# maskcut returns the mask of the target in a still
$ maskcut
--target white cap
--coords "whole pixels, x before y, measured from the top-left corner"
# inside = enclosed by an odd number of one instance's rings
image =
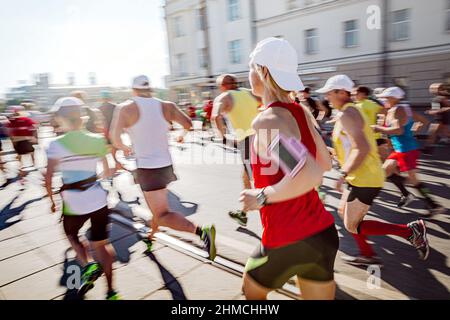
[[[81,107],[85,105],[85,103],[81,100],[77,98],[73,97],[64,97],[57,100],[51,110],[53,112],[57,112],[59,116],[64,116],[74,112],[80,112],[81,114]]]
[[[304,86],[297,72],[298,64],[298,57],[296,51],[288,41],[272,37],[259,42],[256,47],[250,55],[251,62],[249,63],[264,66],[268,68],[272,77],[279,87],[287,91],[300,91],[304,89]]]
[[[397,87],[392,87],[385,89],[382,93],[377,96],[380,98],[386,98],[390,97],[395,98],[400,100],[404,98],[405,97],[405,93],[401,88]]]
[[[355,83],[346,75],[336,75],[328,79],[324,87],[320,89],[316,90],[316,92],[321,93],[325,93],[329,92],[333,90],[344,90],[348,92],[352,92],[353,87],[354,89]]]
[[[133,79],[132,86],[133,89],[150,89],[150,82],[147,76],[143,75],[139,75],[141,76],[138,76]]]

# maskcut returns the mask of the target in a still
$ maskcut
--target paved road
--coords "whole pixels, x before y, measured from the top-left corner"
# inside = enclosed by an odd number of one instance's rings
[[[378,254],[383,260],[385,265],[381,272],[381,288],[368,288],[367,283],[369,275],[366,270],[346,265],[340,259],[340,255],[356,253],[352,237],[345,230],[336,213],[339,194],[332,189],[335,173],[330,171],[324,177],[324,187],[328,195],[326,201],[328,210],[335,216],[340,238],[340,249],[336,263],[336,279],[339,287],[338,299],[443,299],[449,297],[450,275],[448,258],[450,254],[450,219],[448,213],[427,220],[432,251],[427,262],[421,262],[417,257],[416,251],[405,240],[394,237],[370,237]],[[184,151],[175,146],[172,149],[176,170],[179,180],[170,186],[170,200],[172,209],[179,211],[198,224],[215,222],[218,230],[218,243],[219,255],[243,265],[259,241],[261,229],[258,213],[250,214],[248,228],[241,228],[227,216],[227,210],[239,208],[238,197],[242,188],[240,179],[241,169],[238,156],[232,152],[212,143],[202,144],[187,142]],[[5,213],[18,212],[23,209],[27,215],[48,216],[48,200],[39,198],[44,194],[43,188],[39,186],[39,172],[31,172],[24,186],[26,192],[20,193],[20,183],[15,182],[0,191],[4,196],[0,197],[0,210]],[[17,236],[16,226],[23,228],[23,233],[34,228],[47,227],[50,233],[39,233],[45,243],[54,241],[61,247],[67,248],[67,244],[62,245],[60,240],[64,238],[60,230],[51,226],[51,222],[47,218],[37,220],[42,226],[32,224],[31,220],[21,221],[15,225],[13,220],[1,221],[0,234],[0,264],[17,254],[25,264],[26,260],[25,248],[8,248],[7,239]],[[445,207],[449,208],[450,157],[443,146],[434,157],[421,157],[422,178],[430,187],[436,197]],[[416,219],[426,212],[420,201],[415,201],[408,209],[396,209],[397,193],[388,182],[381,195],[376,201],[370,213],[370,219],[377,219],[397,223],[406,223]],[[124,200],[132,202],[138,197],[143,200],[138,187],[133,185],[131,176],[125,173],[113,180],[115,187],[110,196],[110,205],[115,206],[118,202],[117,190],[121,192]],[[149,211],[144,204],[139,205],[135,204],[126,205],[122,202],[123,211],[130,210],[136,216],[149,216]],[[135,246],[140,246],[135,237],[128,235],[131,239],[122,262],[135,263],[133,254],[127,254]],[[187,242],[196,243],[196,239],[188,235],[167,230],[168,234]],[[124,269],[120,274],[133,283],[136,276],[128,269]],[[159,289],[150,294],[147,289],[144,297],[163,298],[165,294],[154,296]],[[13,275],[2,275],[17,284],[13,271]],[[19,194],[12,208],[7,205]],[[14,176],[14,165],[10,164],[10,175]],[[5,290],[0,277],[0,292]],[[240,298],[238,289],[236,295],[227,298]],[[217,280],[217,288],[224,281]],[[43,139],[42,144],[48,143],[48,139]],[[188,297],[202,298],[195,294]],[[39,159],[43,166],[45,160]],[[168,251],[173,249],[163,247]],[[163,261],[170,259],[162,257]]]

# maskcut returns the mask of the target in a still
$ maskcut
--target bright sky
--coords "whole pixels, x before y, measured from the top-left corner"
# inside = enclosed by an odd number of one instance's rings
[[[169,74],[165,26],[162,5],[164,0],[0,0],[0,96],[4,96],[7,87],[14,86],[21,80],[31,82],[32,74],[48,72],[52,74],[51,83],[66,84],[68,72],[74,72],[77,84],[88,84],[88,72],[96,72],[98,84],[129,86],[132,77],[139,74],[147,74],[151,79],[153,86],[164,87],[164,75]]]

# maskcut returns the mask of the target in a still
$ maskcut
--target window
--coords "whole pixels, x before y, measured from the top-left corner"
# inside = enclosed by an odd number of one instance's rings
[[[240,19],[240,15],[239,0],[228,0],[228,17],[229,21],[234,21]]]
[[[197,10],[197,29],[200,31],[206,30],[205,12],[205,8],[201,8]]]
[[[405,10],[394,11],[392,14],[392,25],[393,37],[393,41],[398,41],[405,40],[409,39],[410,35],[409,33],[410,31],[410,10],[408,9],[403,9]]]
[[[344,22],[344,47],[348,48],[352,47],[356,47],[358,44],[358,24],[357,20],[352,20]]]
[[[176,37],[180,37],[184,36],[184,32],[182,24],[182,17],[180,16],[174,18],[174,23],[175,35]]]
[[[318,50],[318,32],[316,28],[312,29],[305,30],[305,46],[306,50],[305,50],[307,54],[313,54],[317,52]]]
[[[231,64],[240,64],[241,62],[241,40],[235,40],[229,42],[229,60]]]
[[[199,67],[202,69],[206,69],[208,67],[207,54],[207,49],[205,48],[203,48],[198,50],[199,62]]]
[[[187,74],[187,69],[186,54],[177,54],[176,56],[178,75],[181,76],[186,76]]]

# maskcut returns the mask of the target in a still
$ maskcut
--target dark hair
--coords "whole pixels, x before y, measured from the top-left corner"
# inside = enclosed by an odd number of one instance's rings
[[[356,91],[358,92],[356,93],[361,93],[367,96],[369,96],[371,93],[371,89],[367,87],[363,86],[358,86]]]
[[[309,87],[305,87],[303,91],[302,92],[310,93],[310,88]]]

